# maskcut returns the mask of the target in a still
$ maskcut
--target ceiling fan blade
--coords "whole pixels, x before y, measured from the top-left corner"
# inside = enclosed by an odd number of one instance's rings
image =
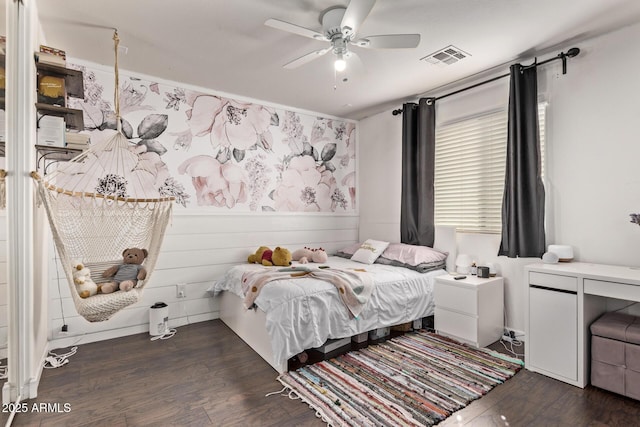
[[[344,37],[352,36],[357,33],[359,28],[366,18],[375,4],[377,0],[351,0],[345,11],[341,24]]]
[[[283,64],[283,68],[289,69],[293,69],[303,65],[325,54],[331,50],[331,47],[323,49],[314,51],[304,55],[284,65]]]
[[[392,35],[380,35],[368,36],[352,42],[351,43],[357,46],[366,48],[383,49],[408,48],[416,48],[420,42],[421,34],[394,34]]]
[[[275,19],[268,19],[264,24],[270,27],[288,32],[306,37],[318,40],[328,40],[324,35],[320,33],[310,29],[293,24],[283,21]]]

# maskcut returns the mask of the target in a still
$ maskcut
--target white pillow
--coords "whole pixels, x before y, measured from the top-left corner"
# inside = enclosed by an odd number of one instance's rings
[[[373,264],[376,260],[384,251],[388,246],[390,242],[379,241],[371,239],[367,239],[359,248],[350,259],[352,260],[366,264]]]

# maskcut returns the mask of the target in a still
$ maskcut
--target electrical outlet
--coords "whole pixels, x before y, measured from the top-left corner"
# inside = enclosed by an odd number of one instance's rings
[[[176,293],[177,298],[186,298],[186,285],[183,283],[175,285],[177,286],[177,295]]]

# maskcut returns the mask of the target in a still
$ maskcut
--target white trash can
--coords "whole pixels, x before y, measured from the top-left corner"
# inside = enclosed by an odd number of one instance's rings
[[[150,307],[149,316],[149,334],[152,336],[156,336],[163,335],[169,331],[168,322],[168,305],[163,302],[157,302]]]

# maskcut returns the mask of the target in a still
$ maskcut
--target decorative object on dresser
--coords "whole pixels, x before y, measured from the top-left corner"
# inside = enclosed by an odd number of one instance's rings
[[[458,254],[455,265],[456,267],[456,272],[463,274],[471,274],[472,259],[470,255],[466,254]]]
[[[489,277],[494,277],[497,275],[497,271],[496,266],[494,263],[486,263],[485,266],[487,266],[489,269]]]
[[[484,347],[499,340],[502,335],[504,323],[503,314],[503,277],[481,278],[470,276],[459,280],[449,274],[436,277],[434,290],[435,306],[435,328],[438,333],[448,336],[478,347]]]
[[[490,271],[489,267],[485,266],[479,266],[477,269],[477,276],[480,278],[489,278],[490,276]]]
[[[566,245],[548,245],[548,252],[557,255],[558,261],[563,262],[569,262],[573,260],[574,256],[573,250],[572,246]]]
[[[555,253],[551,252],[547,252],[543,254],[542,258],[543,262],[551,264],[556,263],[559,261],[558,255]]]
[[[391,339],[382,344],[373,345],[361,350],[352,352],[280,375],[277,380],[286,387],[281,394],[288,397],[298,397],[316,411],[318,416],[329,425],[419,425],[430,426],[438,423],[476,399],[480,398],[495,386],[511,378],[523,366],[521,361],[489,350],[472,348],[436,334],[422,330]]]

